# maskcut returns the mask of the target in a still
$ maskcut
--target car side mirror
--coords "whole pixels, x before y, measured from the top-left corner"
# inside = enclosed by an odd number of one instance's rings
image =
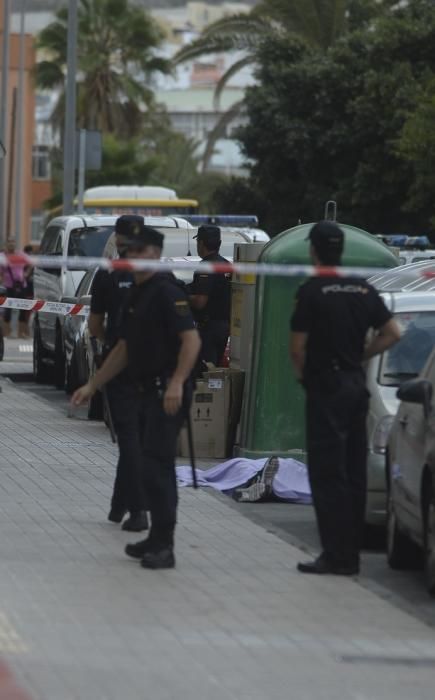
[[[431,409],[432,395],[433,391],[431,382],[427,380],[415,379],[417,380],[410,380],[403,383],[397,391],[396,396],[402,401],[423,405],[424,414],[425,418],[428,418]]]

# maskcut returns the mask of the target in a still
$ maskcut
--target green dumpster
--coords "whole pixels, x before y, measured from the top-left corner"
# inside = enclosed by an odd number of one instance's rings
[[[257,282],[251,367],[248,375],[239,443],[236,454],[250,458],[259,458],[273,454],[304,460],[305,452],[304,408],[304,392],[296,380],[288,357],[289,323],[297,290],[304,279],[298,277],[271,277],[261,276]],[[387,268],[397,266],[399,260],[385,245],[369,233],[351,226],[339,224],[345,233],[345,244],[342,262],[344,266],[354,266]],[[309,253],[309,243],[306,239],[312,224],[305,224],[284,232],[274,238],[264,248],[259,259],[259,263],[302,264],[311,264]]]

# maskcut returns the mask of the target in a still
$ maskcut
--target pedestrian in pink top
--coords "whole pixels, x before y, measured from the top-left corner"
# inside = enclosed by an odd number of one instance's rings
[[[0,268],[0,277],[2,284],[7,290],[7,296],[17,298],[26,298],[26,281],[24,265],[7,265]],[[18,318],[18,333],[19,337],[24,338],[28,337],[28,331],[26,315],[26,311],[20,310]],[[11,309],[5,309],[4,314],[4,333],[5,337],[9,337],[11,333]],[[15,253],[15,240],[8,240],[6,247],[6,253],[11,254]]]

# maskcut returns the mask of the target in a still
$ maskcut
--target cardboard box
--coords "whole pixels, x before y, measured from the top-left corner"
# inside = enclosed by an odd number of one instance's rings
[[[244,373],[238,370],[228,369],[217,369],[205,373],[203,379],[197,381],[197,387],[192,399],[191,416],[195,456],[201,458],[223,458],[231,456],[240,415],[243,393]],[[179,453],[181,457],[189,457],[187,429],[183,428],[180,434]]]

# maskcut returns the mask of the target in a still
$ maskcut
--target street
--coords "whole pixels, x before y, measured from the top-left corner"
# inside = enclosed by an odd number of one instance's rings
[[[408,612],[426,624],[435,627],[435,604],[425,591],[422,571],[393,571],[388,567],[384,550],[382,534],[370,532],[369,541],[370,548],[364,550],[362,572],[359,578],[360,584],[400,608]],[[214,497],[222,500],[246,518],[282,539],[302,549],[301,560],[305,553],[316,552],[318,545],[317,531],[312,507],[291,504],[271,503],[237,503],[231,499],[210,489]],[[69,412],[69,401],[65,393],[56,389],[52,386],[35,384],[32,379],[32,341],[7,340],[6,345],[5,360],[0,365],[0,374],[11,376],[14,382],[22,389],[54,406],[66,416]],[[212,463],[199,463],[197,467],[206,468]],[[108,443],[110,439],[107,433]]]

